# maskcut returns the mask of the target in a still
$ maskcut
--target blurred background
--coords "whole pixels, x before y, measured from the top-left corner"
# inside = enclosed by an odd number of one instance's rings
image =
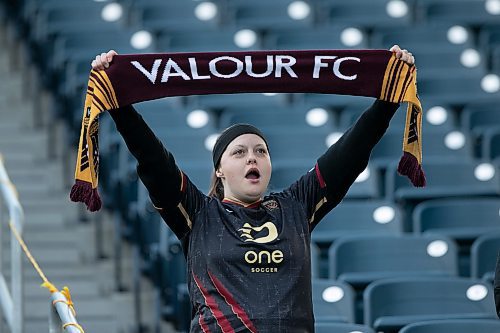
[[[415,188],[395,171],[401,152],[406,106],[401,106],[388,131],[373,152],[368,168],[360,175],[342,203],[328,215],[312,234],[314,308],[318,333],[379,332],[423,333],[442,332],[498,332],[492,292],[494,266],[500,243],[500,0],[116,0],[1,0],[0,5],[0,153],[25,211],[25,239],[49,278],[59,286],[70,285],[80,324],[89,332],[188,332],[190,313],[184,262],[181,246],[153,208],[145,189],[137,178],[134,161],[107,114],[100,116],[100,191],[105,206],[99,213],[89,214],[82,205],[69,202],[85,92],[91,62],[97,54],[113,49],[122,54],[128,53],[310,49],[388,49],[395,43],[415,54],[419,95],[424,109],[423,148],[427,188]],[[192,181],[203,191],[208,191],[212,148],[219,132],[236,121],[258,125],[267,136],[273,160],[272,192],[283,189],[312,167],[318,157],[341,135],[374,100],[368,98],[313,94],[241,94],[177,97],[141,103],[135,105]],[[25,332],[40,332],[48,330],[48,295],[29,263],[25,260]],[[3,241],[4,259],[8,256],[8,241]]]

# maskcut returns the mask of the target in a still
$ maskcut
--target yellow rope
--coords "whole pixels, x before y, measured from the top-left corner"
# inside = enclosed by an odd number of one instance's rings
[[[77,328],[80,332],[84,333],[84,331],[82,327],[77,323],[67,323],[62,326],[63,330],[64,329],[69,326],[73,326]]]

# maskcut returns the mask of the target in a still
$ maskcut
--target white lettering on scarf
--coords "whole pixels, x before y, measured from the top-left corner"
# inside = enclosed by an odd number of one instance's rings
[[[352,61],[361,62],[360,58],[354,57],[345,57],[339,58],[336,56],[315,56],[315,64],[313,72],[313,78],[318,80],[321,68],[327,67],[330,65],[321,61],[324,60],[335,60],[333,64],[333,74],[337,77],[343,80],[354,80],[357,78],[357,74],[349,76],[342,74],[340,70],[340,66],[342,62],[347,61]]]

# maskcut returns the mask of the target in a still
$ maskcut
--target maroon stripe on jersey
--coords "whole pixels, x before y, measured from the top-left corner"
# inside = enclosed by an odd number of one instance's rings
[[[199,319],[198,321],[201,328],[204,333],[210,333],[210,331],[207,325],[204,320],[203,314],[200,313],[199,315]]]
[[[318,164],[316,162],[315,169],[316,175],[319,182],[321,188],[325,188],[326,186],[326,184],[320,172]]]
[[[208,271],[209,276],[216,288],[219,293],[224,298],[226,302],[231,308],[233,312],[252,333],[256,333],[258,332],[251,321],[246,313],[237,302],[232,295],[223,285],[217,278]]]
[[[187,181],[186,176],[181,170],[181,190],[180,188],[181,193],[184,193],[186,189],[186,185]]]
[[[219,308],[215,300],[201,284],[201,281],[193,273],[193,277],[197,285],[205,300],[206,305],[209,307],[223,333],[235,333],[229,322]]]

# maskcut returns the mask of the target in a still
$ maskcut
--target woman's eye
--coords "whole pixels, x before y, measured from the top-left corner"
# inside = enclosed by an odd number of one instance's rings
[[[244,151],[240,149],[238,150],[237,150],[233,153],[236,155],[241,155],[245,152]]]
[[[256,151],[260,154],[266,154],[267,152],[264,148],[260,148]]]

